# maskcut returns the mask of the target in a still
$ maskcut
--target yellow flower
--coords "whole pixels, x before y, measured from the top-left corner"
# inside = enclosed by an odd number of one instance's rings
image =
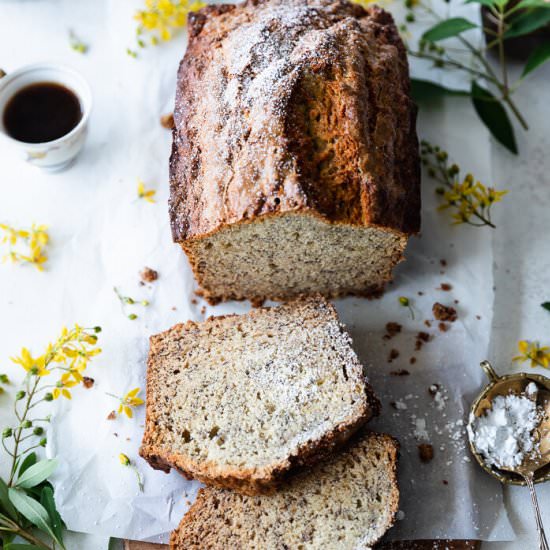
[[[9,259],[14,263],[19,263],[24,262],[34,264],[41,272],[43,269],[43,265],[48,259],[45,253],[45,248],[49,242],[49,236],[47,230],[47,226],[33,224],[30,230],[24,230],[16,229],[6,224],[0,224],[0,229],[5,233],[0,242],[0,244],[7,244],[9,247],[7,254],[4,256],[4,260]]]
[[[119,460],[122,465],[126,466],[130,466],[131,462],[128,456],[123,453],[120,453],[119,456]]]
[[[514,357],[512,361],[530,361],[532,368],[539,366],[546,368],[550,368],[550,347],[541,347],[538,342],[531,342],[526,340],[518,341],[518,349],[521,355]]]
[[[145,187],[144,183],[140,180],[138,180],[138,185],[137,190],[138,194],[138,198],[143,199],[144,199],[148,202],[153,203],[156,201],[152,198],[155,196],[156,192],[155,190],[147,190]]]
[[[70,392],[67,388],[70,388],[78,385],[78,381],[71,380],[71,373],[66,373],[61,376],[61,379],[57,382],[56,387],[52,390],[53,399],[58,399],[61,395],[69,400],[73,398]]]
[[[132,409],[140,406],[144,404],[144,402],[141,398],[137,397],[141,390],[138,386],[127,393],[124,397],[120,398],[120,404],[118,410],[118,414],[124,413],[129,418],[133,418],[133,411]]]
[[[41,377],[44,376],[49,375],[51,371],[46,368],[46,356],[44,355],[34,359],[27,348],[22,348],[20,357],[12,357],[11,360],[15,363],[20,365],[28,372],[33,375]]]

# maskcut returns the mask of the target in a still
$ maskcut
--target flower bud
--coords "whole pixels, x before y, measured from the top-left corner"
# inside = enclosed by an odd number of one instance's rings
[[[95,328],[93,329],[95,333],[100,333],[102,330],[103,329],[99,326],[95,326],[97,327],[93,327]]]
[[[3,439],[11,437],[13,434],[12,428],[5,428],[2,433],[2,437]]]
[[[123,453],[120,453],[119,456],[119,460],[121,464],[125,466],[129,466],[130,464],[130,460],[128,456]]]
[[[43,434],[44,433],[44,429],[42,427],[38,426],[34,428],[33,433],[34,435],[39,436]]]
[[[49,401],[47,402],[53,401],[53,397],[52,393],[48,392],[49,393],[46,393],[44,397],[45,401]]]
[[[9,383],[9,379],[7,375],[5,374],[0,374],[0,383],[7,384]]]
[[[26,396],[26,392],[22,390],[21,390],[16,393],[15,398],[17,400],[21,400]]]
[[[38,367],[37,366],[33,366],[29,371],[31,375],[35,376],[38,375],[39,371]]]
[[[137,319],[138,316],[137,315],[132,313],[128,315],[128,319],[133,320]]]
[[[45,447],[47,443],[47,438],[42,438],[39,443],[39,444],[41,447]]]
[[[408,307],[410,303],[409,299],[406,297],[402,296],[398,298],[400,304],[405,307]]]
[[[32,421],[28,420],[26,420],[21,423],[21,427],[24,429],[28,429],[28,428],[32,427]]]
[[[136,302],[130,297],[125,297],[124,299],[125,303],[132,305]]]

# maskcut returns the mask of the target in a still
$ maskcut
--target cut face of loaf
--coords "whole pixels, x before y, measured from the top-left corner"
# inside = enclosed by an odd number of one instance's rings
[[[233,548],[256,550],[262,549],[279,550],[366,550],[377,542],[393,523],[398,507],[399,495],[396,476],[397,452],[398,446],[395,440],[386,435],[366,433],[341,453],[290,480],[277,494],[268,496],[244,496],[220,489],[208,488],[201,490],[196,501],[171,536],[170,550],[190,550],[197,549],[222,550]]]
[[[147,376],[146,428],[140,453],[155,468],[169,470],[172,466],[188,477],[221,487],[228,487],[247,494],[271,492],[293,467],[313,463],[333,450],[378,411],[378,402],[366,382],[362,367],[351,347],[351,340],[339,322],[333,307],[324,300],[309,298],[274,308],[262,308],[245,315],[211,318],[203,323],[189,322],[152,337]]]
[[[374,228],[333,225],[316,216],[293,213],[263,218],[255,223],[236,224],[207,237],[190,241],[183,245],[197,278],[201,283],[203,296],[209,301],[250,299],[254,303],[261,303],[264,299],[287,300],[301,294],[321,293],[326,296],[334,297],[350,294],[373,296],[381,291],[385,282],[391,280],[393,266],[401,260],[407,240],[404,236]]]
[[[251,0],[238,5],[210,6],[189,17],[189,45],[178,74],[172,154],[170,164],[170,214],[173,237],[188,254],[194,273],[208,300],[277,298],[286,300],[303,293],[319,292],[327,296],[377,293],[391,277],[392,269],[400,260],[410,234],[418,233],[420,222],[419,158],[415,126],[416,110],[409,97],[409,76],[405,50],[390,15],[377,7],[365,8],[340,0]]]

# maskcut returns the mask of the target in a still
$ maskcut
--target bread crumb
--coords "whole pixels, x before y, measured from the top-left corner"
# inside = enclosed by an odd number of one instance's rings
[[[416,357],[415,358],[414,356],[410,358],[409,361],[410,364],[415,364],[417,360]]]
[[[444,259],[440,259],[440,264],[441,266],[446,267],[447,265],[447,261]]]
[[[392,338],[396,335],[401,332],[402,328],[402,325],[398,323],[394,322],[388,322],[386,325],[386,333],[383,337],[383,339],[388,340]]]
[[[434,453],[433,447],[431,444],[427,444],[423,443],[418,445],[419,456],[420,460],[424,463],[428,463],[429,462],[433,459]]]
[[[424,323],[427,327],[431,327],[431,322],[429,320],[425,320]]]
[[[175,123],[173,113],[169,113],[161,116],[160,119],[161,126],[167,129],[172,129],[175,127]]]
[[[448,481],[444,479],[443,481],[442,479],[442,483],[445,485],[448,485]]]
[[[390,371],[390,375],[395,376],[405,376],[410,375],[410,372],[408,370],[404,369],[400,369],[395,371]]]
[[[440,321],[447,321],[452,322],[456,321],[457,317],[457,313],[455,309],[450,306],[446,306],[438,302],[433,304],[432,311],[436,319]]]
[[[453,287],[452,286],[451,284],[447,283],[441,283],[439,290],[446,291],[451,291]]]
[[[440,386],[437,384],[432,384],[429,388],[428,390],[430,394],[432,397],[435,396],[438,391]]]
[[[202,306],[200,311],[201,315],[204,315],[206,312],[206,306]]]
[[[158,272],[155,270],[148,267],[145,267],[140,273],[141,280],[144,282],[150,283],[156,281],[158,278]]]
[[[441,332],[445,332],[449,330],[449,325],[446,324],[442,322],[441,321],[438,325],[438,327]]]
[[[425,294],[421,291],[417,291],[419,292],[417,293],[419,296],[423,296]]]
[[[394,348],[392,350],[391,348],[388,358],[388,362],[392,363],[391,362],[395,359],[398,358],[400,354],[398,350]]]
[[[475,316],[477,320],[481,320],[481,316],[479,315],[477,315]]]
[[[417,351],[421,349],[424,343],[427,343],[430,339],[430,334],[422,331],[417,334],[415,345],[415,350]]]
[[[82,381],[83,385],[86,389],[89,389],[93,387],[95,381],[93,380],[95,379],[85,376],[84,376]]]
[[[107,420],[112,420],[116,419],[116,413],[113,409],[113,411],[111,411],[107,417]]]
[[[192,298],[191,301],[192,304],[194,305],[198,305],[198,300],[196,298]]]

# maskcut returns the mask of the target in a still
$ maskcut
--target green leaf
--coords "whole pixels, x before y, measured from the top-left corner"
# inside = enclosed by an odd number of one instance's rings
[[[48,486],[45,486],[42,491],[41,498],[41,503],[48,513],[50,519],[50,523],[57,538],[62,541],[63,537],[63,533],[62,533],[64,525],[61,517],[57,510],[55,502],[52,488]]]
[[[455,36],[456,36],[467,30],[472,29],[477,27],[477,25],[461,17],[454,17],[440,22],[425,32],[422,36],[423,39],[430,42],[434,42]]]
[[[421,102],[419,101],[434,100],[446,96],[469,96],[470,92],[463,90],[456,90],[447,88],[439,84],[429,81],[417,79],[411,79],[411,93],[415,101]]]
[[[9,488],[9,496],[11,501],[15,507],[25,518],[42,531],[48,534],[53,539],[64,549],[62,542],[58,540],[50,525],[48,511],[37,501],[25,494],[23,490],[15,488]]]
[[[40,550],[40,547],[35,545],[30,544],[12,543],[11,543],[4,546],[4,550],[34,550],[36,549]]]
[[[0,508],[12,519],[16,521],[18,520],[17,512],[15,508],[10,500],[8,492],[8,487],[1,477],[0,480]]]
[[[542,307],[548,311],[550,311],[550,302],[545,302],[541,304],[541,308]]]
[[[525,65],[522,73],[521,78],[523,78],[550,59],[550,42],[542,44],[533,51],[529,57]]]
[[[22,475],[29,467],[34,465],[37,461],[37,457],[35,453],[31,451],[25,458],[21,464],[20,468],[19,469],[18,476],[21,477]]]
[[[546,0],[522,0],[515,6],[515,10],[530,8],[550,8],[550,6]]]
[[[480,86],[474,81],[472,84],[472,101],[477,114],[494,137],[498,141],[514,154],[518,154],[518,151],[513,128],[511,124],[505,109],[497,98],[487,90]]]
[[[498,1],[494,0],[467,0],[463,3],[467,4],[472,3],[476,3],[489,7],[496,6]]]
[[[46,460],[43,460],[29,467],[17,481],[16,486],[20,488],[29,489],[36,486],[49,477],[57,467],[58,463],[57,459],[50,459]]]
[[[528,34],[550,23],[550,6],[545,7],[535,8],[520,14],[510,22],[510,26],[504,34],[504,39],[512,38]]]

